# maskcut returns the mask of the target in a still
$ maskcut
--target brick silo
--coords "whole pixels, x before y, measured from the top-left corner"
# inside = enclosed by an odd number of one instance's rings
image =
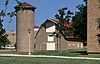
[[[14,7],[16,11],[16,36],[17,48],[17,52],[28,52],[29,53],[34,51],[34,28],[33,30],[34,22],[34,17],[35,9],[37,9],[33,6],[25,2],[24,2],[22,3],[21,3],[17,6]]]

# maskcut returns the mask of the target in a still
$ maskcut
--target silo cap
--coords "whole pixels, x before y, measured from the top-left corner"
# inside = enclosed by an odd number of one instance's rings
[[[25,9],[29,9],[33,10],[37,8],[35,7],[30,4],[26,2],[22,2],[24,3],[19,3],[18,5],[14,7],[16,10]]]
[[[24,2],[23,1],[22,6],[28,6],[36,8],[37,7],[35,7],[30,4],[26,2]]]

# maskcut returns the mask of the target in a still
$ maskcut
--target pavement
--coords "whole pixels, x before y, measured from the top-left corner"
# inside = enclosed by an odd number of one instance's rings
[[[20,57],[36,57],[41,58],[39,57],[44,58],[42,57],[47,58],[56,58],[69,59],[79,59],[92,60],[100,60],[100,58],[95,58],[83,57],[74,57],[62,56],[55,56],[43,55],[26,55],[14,54],[0,54],[0,56],[8,56],[17,57],[15,56]]]

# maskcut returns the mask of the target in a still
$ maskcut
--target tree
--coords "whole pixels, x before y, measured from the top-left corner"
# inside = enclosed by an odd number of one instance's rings
[[[5,29],[3,27],[3,23],[2,25],[3,19],[2,21],[0,17],[0,49],[2,45],[3,46],[4,46],[5,49],[5,45],[9,44],[11,42],[7,39],[7,35]]]
[[[84,0],[85,4],[82,4],[75,7],[77,7],[79,11],[74,14],[76,15],[72,17],[72,20],[74,24],[73,28],[75,29],[74,34],[74,36],[78,37],[79,39],[80,40],[84,42],[85,41],[87,41],[87,0]]]
[[[56,19],[60,21],[59,22],[58,25],[60,25],[55,28],[59,31],[58,32],[62,34],[63,32],[63,35],[66,35],[66,30],[68,30],[72,27],[66,26],[66,23],[68,23],[68,25],[71,18],[71,14],[72,15],[74,14],[69,10],[67,10],[69,9],[65,7],[63,8],[62,8],[58,10],[58,14],[55,15]]]
[[[57,39],[57,51],[59,47],[58,46],[58,42],[62,43],[61,42],[61,36],[63,35],[65,39],[66,37],[66,30],[70,30],[69,29],[68,25],[67,27],[65,23],[69,23],[71,16],[73,13],[65,7],[63,8],[62,8],[58,10],[58,14],[55,15],[55,17],[58,21],[59,20],[57,27],[56,25],[57,32],[55,32]],[[67,34],[68,34],[68,33],[67,32]]]
[[[6,47],[4,46],[10,43],[11,42],[7,39],[7,35],[5,29],[3,28],[3,24],[2,24],[5,19],[5,16],[9,16],[11,21],[11,17],[15,16],[14,15],[14,12],[11,12],[7,13],[7,11],[6,11],[8,6],[9,0],[5,0],[5,4],[4,9],[0,11],[0,48],[2,46]]]

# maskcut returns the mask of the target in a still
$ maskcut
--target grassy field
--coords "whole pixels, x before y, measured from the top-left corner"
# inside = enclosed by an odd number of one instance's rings
[[[100,54],[91,54],[87,55],[86,52],[87,49],[73,49],[75,50],[70,49],[69,50],[59,51],[44,51],[46,50],[42,51],[36,51],[33,53],[31,54],[36,55],[50,55],[59,56],[63,56],[76,57],[87,57],[96,58],[100,58]],[[17,50],[0,50],[0,53],[3,54],[3,53],[6,54],[22,54],[27,55],[29,53],[19,53],[15,51]]]
[[[16,53],[16,50],[11,50],[7,49],[3,50],[5,49],[0,49],[0,53]]]
[[[0,57],[0,64],[100,64],[100,61],[94,60],[82,60],[68,59],[63,59],[49,58],[36,58],[22,57]]]
[[[33,53],[33,55],[50,55],[59,56],[63,56],[76,57],[85,57],[96,58],[100,58],[100,54],[89,54],[87,55],[86,49],[73,49],[75,50],[69,49],[71,50],[68,50],[64,51],[66,50],[62,51],[38,51]]]
[[[58,51],[39,51],[32,53],[35,55],[49,55],[62,56],[75,56],[73,57],[81,55],[86,55],[87,53],[85,49],[74,49],[76,50],[69,49],[71,50]]]

